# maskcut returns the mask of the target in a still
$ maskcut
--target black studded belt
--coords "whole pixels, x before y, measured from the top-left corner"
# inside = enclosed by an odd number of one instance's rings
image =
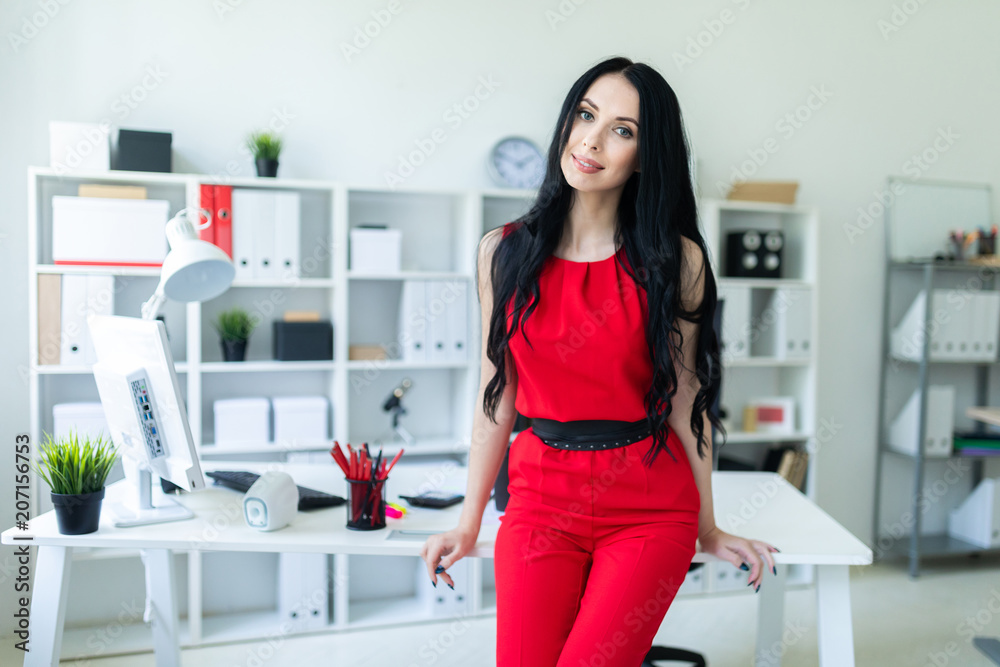
[[[645,418],[634,422],[615,420],[579,420],[564,422],[549,419],[533,418],[531,428],[534,434],[542,440],[545,444],[555,448],[573,450],[602,450],[626,446],[649,436],[652,432]]]

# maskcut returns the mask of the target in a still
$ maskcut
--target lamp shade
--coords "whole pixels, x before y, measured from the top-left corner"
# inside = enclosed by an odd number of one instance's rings
[[[219,296],[229,288],[235,276],[235,268],[226,253],[217,246],[201,240],[185,240],[172,247],[162,265],[161,272],[161,283],[164,295],[171,300],[182,302],[205,301]]]

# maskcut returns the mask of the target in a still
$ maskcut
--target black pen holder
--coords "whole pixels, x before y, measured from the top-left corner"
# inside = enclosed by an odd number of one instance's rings
[[[367,480],[353,480],[345,477],[347,484],[347,528],[355,530],[374,530],[386,527],[386,478],[373,481]]]

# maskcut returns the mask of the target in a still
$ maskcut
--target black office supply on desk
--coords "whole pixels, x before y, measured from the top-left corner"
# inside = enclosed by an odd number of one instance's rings
[[[346,503],[346,498],[330,494],[314,489],[297,485],[299,496],[298,509],[301,511],[338,506]],[[261,475],[255,473],[244,471],[216,470],[218,471],[206,471],[205,475],[214,479],[217,485],[225,486],[245,493]]]

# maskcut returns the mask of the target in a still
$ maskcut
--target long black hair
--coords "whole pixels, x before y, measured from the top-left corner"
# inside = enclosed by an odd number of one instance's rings
[[[705,243],[698,228],[698,215],[689,162],[689,150],[678,101],[672,88],[653,67],[616,56],[591,67],[572,85],[563,103],[548,152],[546,174],[531,209],[513,223],[495,247],[490,271],[493,299],[486,353],[497,371],[484,390],[483,411],[496,423],[496,411],[505,388],[508,342],[516,330],[533,311],[539,297],[538,279],[543,265],[560,240],[575,190],[567,183],[561,167],[561,158],[568,142],[578,106],[592,83],[604,74],[621,74],[633,85],[639,95],[638,172],[634,172],[625,183],[617,210],[616,247],[622,247],[628,260],[626,271],[645,291],[649,313],[646,338],[654,369],[652,382],[643,400],[654,443],[642,460],[650,466],[661,448],[676,460],[666,443],[669,431],[666,421],[672,410],[671,398],[677,392],[677,375],[672,361],[683,343],[676,318],[699,323],[695,374],[700,383],[691,412],[691,427],[696,436],[698,457],[704,458],[704,414],[715,403],[722,382],[718,338],[714,327],[717,293]],[[702,302],[693,313],[683,309],[680,291],[684,236],[697,244],[702,254],[705,282]],[[709,411],[710,423],[726,435],[717,416]],[[513,318],[508,329],[507,305],[514,297]]]

